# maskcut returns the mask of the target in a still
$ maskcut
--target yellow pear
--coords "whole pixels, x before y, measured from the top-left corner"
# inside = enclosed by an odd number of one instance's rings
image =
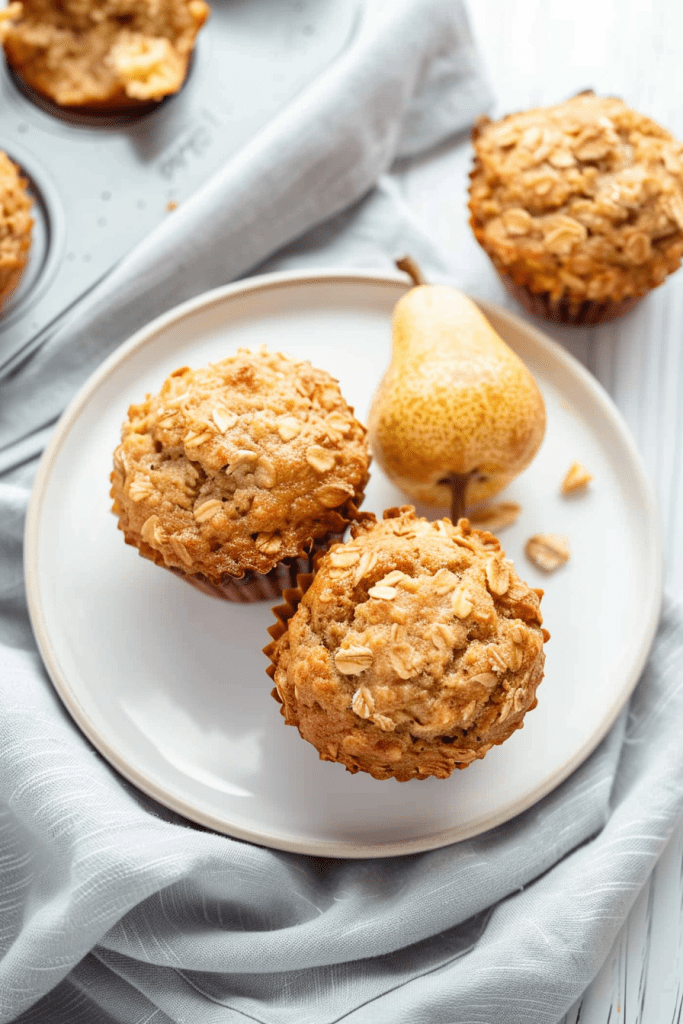
[[[414,500],[438,507],[451,507],[454,522],[466,509],[497,494],[530,464],[542,441],[546,422],[544,401],[529,369],[496,332],[475,304],[453,287],[418,283],[398,301],[393,314],[393,344],[390,364],[374,395],[368,422],[370,442],[374,457],[391,480]],[[397,262],[419,283],[422,277],[410,259]]]

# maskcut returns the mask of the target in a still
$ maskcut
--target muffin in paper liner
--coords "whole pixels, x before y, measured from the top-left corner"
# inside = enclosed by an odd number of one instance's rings
[[[511,276],[497,268],[501,281],[510,295],[515,299],[529,312],[541,319],[570,326],[593,326],[616,319],[632,311],[642,301],[643,295],[623,299],[618,302],[603,302],[587,300],[572,300],[565,295],[554,299],[550,292],[540,293],[531,292],[527,287],[515,283]]]
[[[30,213],[32,202],[26,190],[28,182],[22,177],[18,168],[4,152],[0,151],[0,314],[4,303],[16,289],[28,262],[33,222]]]
[[[311,559],[302,558],[279,563],[269,573],[261,574],[247,571],[241,579],[235,578],[218,583],[214,583],[201,575],[189,576],[178,570],[171,570],[197,589],[211,596],[237,603],[250,603],[267,600],[280,594],[295,583],[297,576],[311,564]]]
[[[523,584],[492,533],[473,530],[464,518],[455,527],[448,519],[432,522],[416,517],[411,506],[386,510],[382,522],[367,514],[351,527],[352,538],[316,556],[314,573],[298,577],[297,586],[283,593],[284,603],[273,609],[277,621],[268,629],[273,641],[263,649],[271,663],[266,670],[275,683],[274,694],[286,723],[297,727],[302,737],[316,747],[322,760],[341,762],[351,774],[362,770],[377,779],[445,778],[482,757],[523,725],[524,715],[536,706],[536,690],[543,677],[544,644],[550,636],[541,624],[540,601],[543,592]]]
[[[246,570],[242,577],[225,576],[218,580],[213,580],[200,573],[190,574],[176,567],[165,565],[156,552],[151,549],[144,556],[208,596],[234,603],[251,603],[280,598],[285,591],[295,588],[299,577],[312,572],[316,553],[326,550],[327,539],[325,545],[315,544],[310,552],[302,552],[299,556],[278,562],[267,574]],[[330,543],[341,539],[342,534],[329,538]],[[134,542],[132,546],[139,547]]]
[[[559,105],[515,113],[494,122],[482,117],[473,130],[474,166],[470,176],[470,223],[476,239],[489,256],[508,292],[530,312],[547,320],[572,325],[595,325],[629,313],[639,301],[680,266],[683,249],[683,145],[654,121],[632,110],[620,99],[598,97],[586,91]]]
[[[349,523],[357,518],[369,475],[369,456],[365,429],[341,395],[338,384],[327,372],[279,353],[241,349],[233,356],[195,371],[183,366],[168,377],[158,394],[130,407],[111,475],[113,508],[127,543],[137,548],[140,554],[207,594],[230,601],[247,602],[272,599],[291,586],[298,572],[310,570],[315,552],[340,539]]]
[[[86,113],[103,114],[145,107],[179,91],[185,81],[197,34],[209,15],[211,8],[202,0],[100,0],[90,3],[79,0],[21,0],[10,4],[0,14],[0,37],[8,63],[20,80],[41,96],[59,106]]]
[[[263,648],[263,653],[270,657],[275,650],[277,641],[287,632],[288,623],[295,613],[304,595],[313,581],[315,573],[311,571],[298,574],[293,581],[291,588],[284,588],[281,594],[282,604],[271,609],[277,621],[268,628],[268,632],[272,639],[270,643]],[[266,669],[269,678],[274,679],[276,667],[276,663],[272,662]],[[281,704],[283,703],[276,688],[272,688],[272,696]]]

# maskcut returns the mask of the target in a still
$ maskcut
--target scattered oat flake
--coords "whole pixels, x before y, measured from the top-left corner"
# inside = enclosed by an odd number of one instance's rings
[[[567,537],[554,534],[537,534],[530,538],[524,548],[528,558],[539,568],[547,572],[552,572],[568,561],[570,557],[570,551]]]
[[[522,510],[521,505],[515,502],[506,501],[477,509],[469,514],[470,523],[477,528],[482,528],[494,533],[514,523],[518,518]]]
[[[586,489],[587,485],[592,481],[593,477],[591,473],[578,461],[574,461],[571,465],[564,478],[561,485],[561,493],[565,495],[575,493]]]
[[[167,211],[171,212],[175,210],[178,206],[178,202],[175,200],[171,200],[167,203],[166,207]]]

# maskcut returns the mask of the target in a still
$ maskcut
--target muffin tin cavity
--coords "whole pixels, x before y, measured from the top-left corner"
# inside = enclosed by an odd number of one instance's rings
[[[6,301],[0,320],[0,371],[5,372],[44,343],[50,325],[181,205],[188,201],[260,129],[264,127],[345,49],[358,24],[360,0],[214,0],[210,17],[199,34],[182,89],[163,100],[126,109],[80,110],[59,107],[19,80],[0,53],[0,148],[18,163],[31,184],[35,225],[30,262],[16,293]]]
[[[0,314],[0,338],[4,329],[27,311],[31,303],[36,301],[52,281],[62,255],[64,240],[64,215],[58,194],[44,171],[33,158],[14,146],[6,153],[20,169],[22,175],[28,182],[27,191],[32,201],[31,215],[33,220],[29,260],[16,289],[6,302]]]
[[[167,97],[162,101],[142,103],[131,106],[110,107],[99,110],[95,108],[86,109],[72,108],[61,106],[35,90],[24,81],[8,64],[6,76],[23,101],[27,100],[40,110],[61,122],[90,130],[119,128],[134,124],[154,111],[174,97]],[[188,78],[191,70],[191,62],[188,71]]]

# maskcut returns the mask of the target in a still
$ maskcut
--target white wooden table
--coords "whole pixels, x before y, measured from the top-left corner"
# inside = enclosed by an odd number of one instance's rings
[[[494,116],[562,100],[588,87],[600,94],[618,96],[683,138],[683,4],[671,0],[490,0],[466,0],[474,35],[495,96]],[[600,328],[542,327],[589,368],[615,400],[631,428],[659,497],[666,552],[666,591],[683,600],[683,290],[683,268],[625,319]],[[683,827],[681,823],[628,917],[598,977],[559,1024],[682,1024],[683,1018]],[[431,234],[441,242],[457,272],[462,290],[526,314],[507,297],[487,258],[473,238],[467,222],[466,195],[471,158],[469,140],[457,140],[432,158],[409,166],[402,175],[405,196]]]

